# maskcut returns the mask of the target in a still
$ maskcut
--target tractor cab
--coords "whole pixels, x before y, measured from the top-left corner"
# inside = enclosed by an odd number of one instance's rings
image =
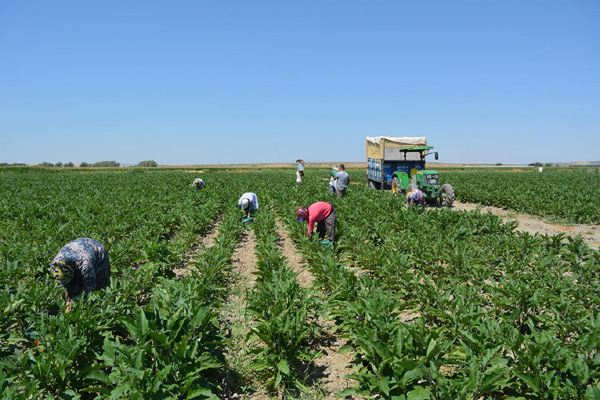
[[[403,148],[398,150],[401,158],[394,163],[395,169],[391,172],[405,172],[412,177],[418,171],[426,170],[426,156],[433,153],[428,153],[428,151],[433,149],[433,146],[415,146],[413,147]],[[435,159],[438,160],[438,155],[435,151]]]
[[[430,197],[439,197],[439,193],[433,186],[439,186],[438,182],[439,178],[437,171],[426,169],[426,156],[434,153],[436,161],[438,158],[438,152],[428,152],[433,149],[433,146],[413,146],[399,149],[400,159],[394,163],[394,169],[391,173],[392,180],[391,185],[391,189],[394,194],[399,193],[406,193],[416,187],[422,190],[426,199]]]

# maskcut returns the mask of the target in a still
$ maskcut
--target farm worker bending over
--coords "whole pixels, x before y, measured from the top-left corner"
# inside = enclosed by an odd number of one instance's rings
[[[299,221],[308,220],[308,225],[307,236],[310,236],[314,229],[315,223],[317,223],[317,230],[320,239],[324,239],[327,232],[329,242],[335,242],[335,235],[336,213],[335,209],[331,204],[324,202],[316,202],[307,208],[302,206],[298,207],[296,214]]]
[[[416,188],[407,194],[407,207],[409,207],[415,204],[422,206],[425,206],[425,202],[423,192],[417,188]]]
[[[333,166],[331,173],[331,175],[329,183],[329,191],[333,193],[334,194],[336,194],[337,189],[336,188],[336,182],[334,179],[334,178],[337,174],[339,172],[338,168],[334,167]]]
[[[65,289],[67,312],[71,311],[72,307],[71,300],[76,300],[80,295],[102,289],[110,284],[110,278],[111,274],[108,254],[104,246],[99,242],[90,238],[78,238],[63,247],[52,261],[50,270],[53,278],[57,280],[58,284]]]
[[[238,207],[246,213],[246,217],[248,217],[256,211],[259,207],[256,193],[248,192],[242,195],[238,202]]]
[[[198,178],[196,178],[192,184],[192,186],[199,190],[205,187],[205,184],[202,179]]]
[[[337,197],[343,198],[346,193],[346,190],[350,180],[348,173],[345,172],[345,168],[344,164],[340,164],[338,169],[339,171],[333,179],[336,181],[336,193]]]

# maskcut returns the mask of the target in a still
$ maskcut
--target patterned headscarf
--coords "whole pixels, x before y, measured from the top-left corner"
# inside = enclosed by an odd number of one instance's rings
[[[73,280],[75,273],[75,260],[68,258],[62,258],[53,263],[50,270],[53,278],[57,280],[58,284],[62,286],[66,286],[70,282]]]
[[[298,220],[301,221],[305,220],[308,216],[308,210],[306,207],[300,206],[299,206],[296,213]]]

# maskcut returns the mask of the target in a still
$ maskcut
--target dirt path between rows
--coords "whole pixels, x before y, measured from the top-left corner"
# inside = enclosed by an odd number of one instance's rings
[[[193,263],[197,261],[198,255],[204,251],[204,248],[209,248],[213,246],[218,235],[222,220],[220,216],[209,230],[206,235],[202,237],[200,241],[193,247],[189,254],[185,254],[183,261],[173,269],[173,271],[179,279],[190,275],[190,268],[194,268]]]
[[[512,221],[517,221],[518,225],[517,230],[529,233],[533,235],[537,233],[554,236],[561,233],[570,236],[575,236],[580,235],[588,246],[594,249],[598,250],[600,246],[600,226],[596,225],[572,224],[562,224],[549,222],[540,217],[520,213],[491,206],[481,206],[477,204],[469,203],[463,203],[455,201],[452,208],[456,210],[472,211],[479,208],[484,212],[490,212],[501,217],[505,222]]]
[[[255,284],[258,258],[255,253],[256,242],[253,230],[247,230],[242,234],[232,256],[232,279],[233,284],[229,289],[229,294],[225,301],[221,314],[223,318],[222,330],[226,332],[226,336],[230,339],[230,344],[227,349],[225,356],[231,369],[237,371],[250,371],[251,355],[247,352],[254,344],[246,339],[251,321],[245,312],[247,304],[247,296],[253,289]],[[255,392],[245,393],[244,388],[239,386],[240,382],[230,377],[221,398],[226,399],[253,400],[266,400],[270,399],[263,387],[254,387]],[[238,377],[242,385],[247,377]]]
[[[311,369],[310,381],[317,384],[316,389],[321,392],[316,397],[328,400],[336,400],[338,394],[348,387],[353,386],[353,381],[344,377],[352,373],[352,362],[354,358],[352,352],[340,354],[340,350],[345,344],[344,340],[332,333],[334,322],[320,319],[319,323],[322,329],[323,335],[320,339],[316,349],[322,352],[322,356],[314,361],[314,365]],[[288,264],[298,275],[298,283],[307,289],[312,286],[315,278],[310,272],[306,262],[297,250],[280,219],[276,217],[277,236],[279,237],[278,246]]]
[[[308,269],[305,261],[302,256],[298,253],[292,240],[287,233],[281,221],[276,217],[277,236],[279,237],[278,243],[278,247],[282,254],[286,258],[288,266],[292,267],[295,272],[299,274],[297,279],[299,284],[303,287],[306,288],[310,287],[315,279]]]

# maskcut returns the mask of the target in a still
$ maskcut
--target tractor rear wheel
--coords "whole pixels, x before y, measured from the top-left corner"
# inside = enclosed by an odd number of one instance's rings
[[[392,194],[397,195],[400,189],[399,180],[397,176],[394,176],[392,180],[392,189],[391,187]]]
[[[442,194],[442,206],[451,207],[455,199],[455,195],[453,187],[449,184],[443,184],[440,190]]]

